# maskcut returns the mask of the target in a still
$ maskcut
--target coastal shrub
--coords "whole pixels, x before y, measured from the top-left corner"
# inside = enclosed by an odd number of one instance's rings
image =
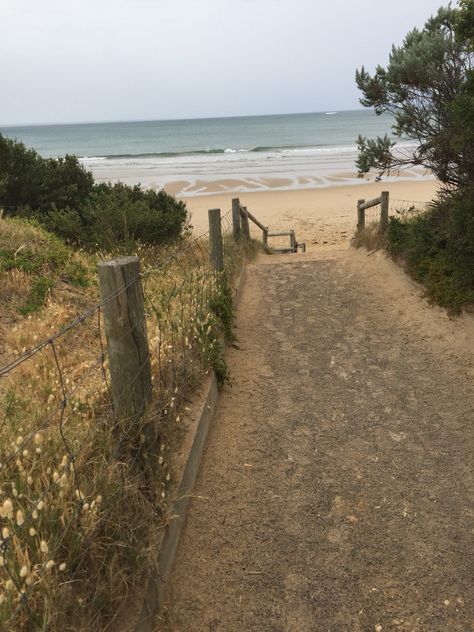
[[[172,240],[181,235],[185,227],[187,216],[187,211],[184,202],[178,201],[164,191],[143,190],[138,185],[132,187],[120,183],[96,185],[85,209],[87,216],[91,222],[95,245],[102,249],[113,249],[121,245],[132,247],[132,243],[139,242],[145,244],[161,244]]]
[[[56,159],[43,159],[36,151],[26,148],[23,144],[4,137],[0,133],[0,204],[8,212],[14,213],[18,207],[29,207],[41,213],[46,212],[53,208],[61,208],[71,207],[79,210],[82,204],[92,192],[93,186],[93,179],[92,174],[84,169],[74,155]]]
[[[469,31],[463,25],[469,23],[467,12],[472,12],[473,0],[469,0],[459,7],[441,7],[435,15],[427,20],[422,30],[415,28],[407,34],[401,46],[392,46],[387,67],[377,66],[374,74],[370,75],[363,67],[356,72],[356,82],[363,95],[361,102],[362,106],[374,108],[377,115],[388,112],[394,116],[393,134],[399,139],[417,141],[412,153],[398,151],[393,140],[387,136],[368,140],[360,136],[358,140],[359,152],[357,166],[361,176],[373,168],[379,172],[379,177],[409,166],[420,166],[431,170],[446,187],[460,188],[472,181],[474,174],[474,154],[472,150],[472,139],[473,125],[466,127],[464,121],[467,103],[472,104],[472,81],[473,43]],[[471,151],[459,150],[469,146]]]
[[[428,296],[434,301],[447,308],[452,313],[458,313],[461,308],[474,301],[474,188],[453,195],[443,196],[433,204],[431,210],[425,214],[409,218],[391,218],[387,233],[387,248],[393,257],[402,260],[411,276],[426,287]]]
[[[186,229],[187,212],[185,204],[162,191],[143,190],[139,185],[131,187],[124,184],[95,184],[91,173],[85,170],[75,156],[53,159],[44,159],[31,149],[27,149],[23,144],[4,137],[0,133],[0,206],[7,215],[33,218],[70,244],[91,250],[132,252],[137,241],[147,244],[161,244],[180,237]]]

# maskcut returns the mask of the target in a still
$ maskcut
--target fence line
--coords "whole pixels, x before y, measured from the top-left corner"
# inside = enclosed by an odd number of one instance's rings
[[[290,241],[289,247],[279,248],[272,248],[273,251],[280,252],[285,252],[296,253],[299,247],[305,253],[306,247],[305,243],[297,243],[294,229],[284,232],[269,232],[269,227],[264,225],[245,207],[241,205],[239,199],[235,197],[232,202],[233,234],[235,239],[239,238],[242,233],[245,238],[250,239],[250,220],[262,231],[262,242],[265,247],[268,247],[268,237],[289,237]]]
[[[390,198],[389,192],[384,190],[379,197],[369,200],[361,199],[357,201],[357,231],[363,230],[370,225],[375,223],[379,223],[379,231],[382,235],[387,229],[390,215],[393,217],[398,216],[404,219],[425,212],[430,203],[394,199]]]
[[[2,442],[0,449],[0,626],[6,629],[61,628],[65,617],[89,617],[87,626],[103,624],[94,605],[103,584],[113,585],[112,576],[131,583],[135,563],[140,570],[149,562],[146,556],[151,531],[164,528],[166,505],[171,476],[170,460],[173,440],[188,398],[204,372],[215,369],[223,380],[226,373],[221,361],[221,335],[225,328],[223,306],[226,288],[241,267],[246,246],[240,211],[238,236],[233,211],[223,215],[215,209],[209,233],[179,243],[157,263],[134,257],[101,264],[101,276],[113,276],[113,282],[101,281],[101,301],[63,327],[0,368],[0,401],[3,407]],[[109,617],[117,610],[119,595],[111,598]],[[217,247],[219,254],[219,266],[214,255]],[[134,563],[126,555],[133,550]]]

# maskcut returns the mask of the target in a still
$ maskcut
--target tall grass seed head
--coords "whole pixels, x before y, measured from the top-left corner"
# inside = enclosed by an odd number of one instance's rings
[[[11,499],[7,498],[3,503],[0,510],[0,515],[3,517],[7,517],[11,519],[13,516],[13,503]]]

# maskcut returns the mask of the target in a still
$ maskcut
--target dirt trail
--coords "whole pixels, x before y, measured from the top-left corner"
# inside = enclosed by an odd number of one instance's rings
[[[208,440],[202,469],[171,583],[170,601],[157,629],[184,632],[387,632],[467,632],[474,629],[472,537],[473,527],[472,423],[473,415],[472,366],[470,357],[461,353],[441,354],[434,338],[402,320],[388,290],[376,286],[355,252],[339,251],[325,258],[308,256],[268,257],[249,267],[247,284],[238,313],[237,332],[240,348],[228,351],[233,384],[224,389]]]

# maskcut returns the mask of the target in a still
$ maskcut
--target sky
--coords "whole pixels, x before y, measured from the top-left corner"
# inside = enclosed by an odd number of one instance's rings
[[[359,108],[359,94],[354,81],[355,69],[363,64],[369,69],[387,62],[392,43],[400,44],[408,31],[415,26],[421,27],[443,2],[439,0],[38,0],[0,0],[0,125],[79,122],[171,119],[345,110]]]

